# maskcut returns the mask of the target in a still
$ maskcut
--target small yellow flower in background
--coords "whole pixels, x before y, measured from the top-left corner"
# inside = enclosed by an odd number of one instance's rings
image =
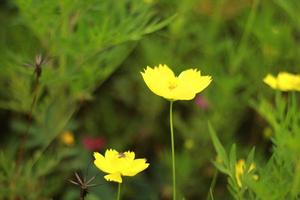
[[[68,146],[72,146],[74,143],[75,142],[74,135],[72,132],[68,131],[64,131],[60,136],[60,139],[62,143]]]
[[[274,134],[272,129],[268,127],[264,129],[263,132],[263,136],[267,139],[268,139],[272,138],[273,134]]]
[[[242,187],[241,177],[244,175],[246,166],[245,164],[245,160],[244,159],[240,159],[236,164],[235,169],[235,175],[237,182],[238,186],[241,187]],[[249,168],[247,172],[245,173],[250,173],[252,171],[256,168],[255,164],[252,163]],[[252,177],[254,180],[258,180],[258,175],[253,175]]]
[[[189,150],[193,149],[195,145],[195,143],[193,139],[189,138],[190,139],[186,139],[184,143],[185,148]]]
[[[297,75],[286,72],[281,72],[276,76],[278,77],[274,77],[273,75],[268,74],[263,80],[266,84],[270,86],[271,88],[283,91],[300,91],[300,75]]]
[[[153,0],[144,0],[144,3],[149,4],[151,4],[155,1]]]
[[[182,72],[180,74],[178,77],[174,75],[174,72],[166,65],[160,65],[157,67],[152,68],[148,67],[141,73],[146,84],[152,92],[157,95],[172,101],[179,100],[190,100],[194,98],[196,94],[200,92],[206,88],[210,84],[212,80],[211,76],[201,76],[200,72],[196,69],[189,69]]]
[[[94,163],[98,169],[99,168],[102,171],[109,174],[104,176],[104,178],[108,181],[112,181],[120,183],[122,183],[122,176],[133,176],[149,167],[149,163],[146,163],[146,159],[135,159],[135,153],[130,151],[125,152],[123,153],[119,153],[118,151],[111,149],[106,150],[106,151],[104,156],[97,152],[94,152],[94,159],[95,157]]]

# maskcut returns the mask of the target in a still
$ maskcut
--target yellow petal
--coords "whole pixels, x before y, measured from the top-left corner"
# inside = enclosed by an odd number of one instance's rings
[[[300,84],[300,80],[299,76],[285,72],[280,72],[278,75],[277,81],[279,86],[279,89],[283,90],[281,91],[297,90],[297,85],[299,85]]]
[[[166,98],[170,97],[167,95],[169,94],[168,90],[169,82],[173,80],[175,80],[175,76],[172,70],[166,65],[159,65],[158,67],[154,67],[153,69],[149,67],[147,67],[145,71],[141,73],[146,84],[151,91],[157,95]]]
[[[116,158],[119,154],[119,152],[115,150],[111,149],[107,149],[109,150],[106,150],[105,154],[105,158],[108,159],[112,159]]]
[[[112,174],[109,174],[104,176],[104,177],[107,181],[111,181],[115,182],[122,183],[122,178],[120,173],[116,173]]]
[[[263,82],[270,86],[271,88],[276,89],[277,87],[277,82],[274,76],[269,74],[263,79]]]
[[[242,183],[241,179],[245,172],[245,161],[244,159],[240,159],[237,163],[235,167],[235,175],[237,183],[239,187],[242,187]],[[256,167],[254,163],[251,163],[247,172],[248,173],[249,173],[255,169]],[[254,175],[251,177],[255,180],[259,179],[258,178],[258,175]]]
[[[198,93],[205,89],[211,82],[212,80],[211,76],[201,76],[200,71],[198,71],[195,69],[190,69],[182,72],[179,76],[180,84],[184,84],[185,86],[190,88],[193,92]]]
[[[237,183],[239,187],[242,187],[241,178],[242,174],[243,176],[245,165],[245,161],[244,159],[240,159],[237,163],[235,167],[235,174]]]
[[[130,160],[134,160],[135,156],[135,153],[130,151],[126,151],[128,152],[124,152],[126,158]]]
[[[128,168],[124,168],[122,172],[122,175],[127,176],[134,176],[138,173],[146,169],[147,167],[148,169],[149,163],[146,163],[146,159],[135,159]]]
[[[250,172],[256,168],[256,165],[253,163],[252,163],[249,168],[248,171],[249,172]]]
[[[94,159],[95,157],[94,163],[96,166],[98,168],[104,172],[109,173],[111,173],[115,170],[112,170],[112,168],[110,164],[100,153],[96,152],[94,152]]]
[[[201,76],[200,72],[194,69],[184,70],[179,76],[178,79],[178,87],[174,89],[172,99],[179,100],[189,100],[193,99],[196,95],[198,93],[205,89],[211,82],[212,80],[210,76]]]
[[[192,89],[187,86],[183,84],[180,84],[177,88],[173,90],[171,94],[170,94],[168,99],[175,100],[190,100],[194,98],[196,94]]]

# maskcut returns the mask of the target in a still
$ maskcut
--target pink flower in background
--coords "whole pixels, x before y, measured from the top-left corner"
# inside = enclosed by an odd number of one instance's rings
[[[83,138],[82,142],[85,148],[90,151],[98,151],[102,149],[106,144],[106,141],[104,137],[98,136],[95,137],[91,136],[87,136]]]
[[[202,95],[197,95],[196,99],[195,97],[195,102],[198,107],[204,110],[208,110],[209,106],[209,103],[207,99]]]

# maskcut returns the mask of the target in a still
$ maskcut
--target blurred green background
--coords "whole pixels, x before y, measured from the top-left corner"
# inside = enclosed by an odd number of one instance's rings
[[[209,137],[207,122],[211,122],[225,147],[236,143],[241,158],[256,144],[259,160],[266,160],[270,154],[270,142],[267,122],[256,111],[250,103],[262,96],[269,97],[272,91],[261,81],[267,73],[276,73],[280,71],[299,72],[300,56],[300,19],[299,14],[300,4],[298,0],[142,0],[74,0],[2,0],[0,6],[0,137],[0,195],[1,199],[78,199],[79,189],[68,182],[76,171],[89,176],[97,175],[96,183],[103,184],[91,189],[87,199],[115,199],[116,184],[104,182],[103,175],[92,164],[92,151],[104,152],[106,148],[114,148],[120,151],[134,150],[138,157],[146,157],[150,164],[150,168],[133,178],[126,178],[123,191],[123,199],[171,199],[171,173],[168,102],[150,92],[139,73],[147,66],[153,67],[159,64],[168,64],[177,74],[188,68],[199,68],[202,74],[213,76],[213,83],[193,100],[176,102],[174,106],[174,119],[178,186],[180,199],[206,199],[213,176],[216,170],[211,162],[216,155]],[[226,188],[226,179],[220,175],[214,193],[216,199],[232,199]],[[26,67],[25,63],[34,63],[34,58],[40,52],[45,58],[41,76],[37,77],[33,67]],[[68,143],[62,137],[68,130],[75,140]]]

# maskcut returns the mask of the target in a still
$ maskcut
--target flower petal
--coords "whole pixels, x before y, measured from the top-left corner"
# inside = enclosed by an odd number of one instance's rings
[[[126,158],[130,160],[134,160],[135,156],[135,153],[130,151],[126,151],[128,152],[124,152]]]
[[[105,154],[105,158],[108,159],[112,159],[118,156],[119,154],[119,152],[115,150],[111,149],[107,149],[109,150],[106,150]]]
[[[194,98],[196,94],[191,88],[184,84],[180,84],[177,88],[173,90],[172,94],[170,95],[169,99],[174,100],[190,100]]]
[[[158,67],[154,67],[153,69],[149,67],[146,68],[144,72],[141,73],[146,84],[151,91],[157,95],[165,98],[169,98],[170,92],[168,87],[170,81],[174,81],[174,78],[176,81],[176,78],[172,70],[166,65],[159,65]]]
[[[269,74],[263,79],[263,82],[270,86],[271,88],[276,89],[277,87],[277,83],[276,79],[273,75]]]
[[[278,75],[277,79],[277,83],[279,87],[282,91],[297,90],[299,91],[300,90],[299,85],[300,87],[300,76],[298,75],[291,74],[286,72],[280,72]]]
[[[178,84],[176,88],[172,91],[172,95],[170,99],[177,100],[189,100],[193,99],[196,95],[198,93],[205,89],[210,83],[211,81],[211,77],[209,76],[201,76],[200,72],[195,69],[184,70],[179,76],[178,79]]]
[[[111,181],[115,182],[122,183],[122,178],[120,173],[112,173],[114,174],[109,174],[104,176],[104,177],[107,181]]]
[[[239,187],[242,187],[242,183],[241,178],[244,172],[245,165],[245,161],[244,159],[240,159],[236,164],[235,169],[235,175],[237,183]]]
[[[203,90],[210,84],[212,80],[211,76],[201,76],[200,71],[197,71],[197,69],[190,69],[182,72],[179,76],[180,84],[182,84],[184,85],[196,94],[197,93],[201,92]]]
[[[138,173],[146,169],[147,167],[148,169],[149,163],[146,163],[146,159],[135,159],[131,164],[131,165],[127,167],[127,168],[122,171],[122,175],[127,176],[134,176]]]
[[[95,157],[94,163],[96,166],[98,168],[104,172],[108,173],[112,173],[113,170],[112,169],[109,162],[106,160],[104,156],[97,152],[94,152],[94,159]]]

